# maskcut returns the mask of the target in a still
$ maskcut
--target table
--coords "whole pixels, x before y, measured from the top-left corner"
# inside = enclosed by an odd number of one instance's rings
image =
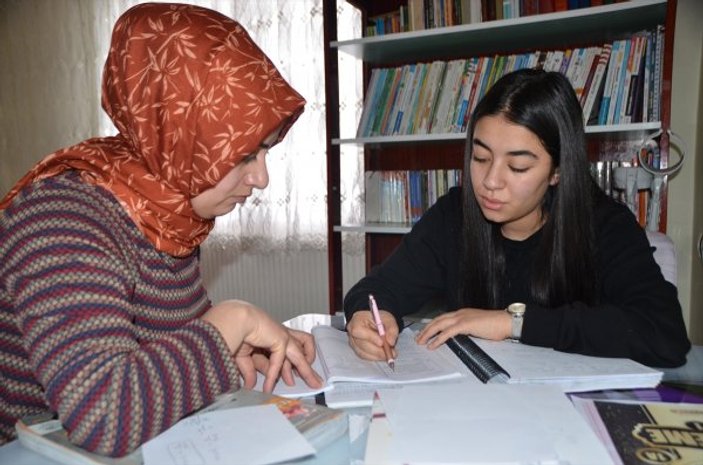
[[[635,390],[628,392],[605,392],[592,394],[588,397],[607,398],[628,398],[646,400],[660,400],[672,402],[686,402],[703,403],[703,346],[694,346],[688,357],[689,361],[684,367],[664,370],[664,383],[656,389]],[[350,421],[349,433],[330,444],[313,457],[294,462],[301,465],[359,465],[363,464],[366,441],[371,414],[370,407],[347,409]],[[23,447],[18,441],[14,441],[0,448],[0,464],[31,465],[39,464],[56,465],[60,464]],[[330,325],[340,328],[344,327],[344,315],[310,314],[302,314],[283,323],[293,329],[308,331],[315,325]],[[305,401],[314,402],[314,398]]]

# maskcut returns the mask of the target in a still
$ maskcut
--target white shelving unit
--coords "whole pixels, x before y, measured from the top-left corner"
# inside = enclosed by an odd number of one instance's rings
[[[329,42],[330,49],[341,54],[349,54],[363,61],[368,68],[397,66],[401,64],[532,51],[562,49],[606,43],[629,36],[639,31],[665,25],[677,3],[664,0],[632,0],[624,2],[575,10],[449,27]],[[383,155],[383,150],[408,144],[460,144],[467,136],[463,133],[363,137],[331,137],[328,142],[333,147],[356,145]],[[670,88],[662,104],[665,121],[602,126],[586,126],[586,134],[599,141],[631,141],[643,140],[662,129],[669,129]],[[371,223],[348,225],[334,224],[330,229],[336,233],[349,232],[371,234],[367,238],[381,234],[402,235],[410,230],[411,224],[390,224]],[[354,0],[355,4],[367,6],[371,12],[378,13],[379,7],[375,0]],[[331,273],[330,289],[339,289],[338,278]],[[330,250],[334,248],[334,241],[341,241],[341,234],[332,234]],[[338,85],[344,83],[344,76],[334,74]],[[663,157],[668,157],[668,146],[662,146]],[[332,255],[330,264],[341,258]],[[665,54],[665,61],[672,59],[671,54]],[[674,36],[667,30],[667,38]],[[670,74],[664,78],[670,83]],[[329,106],[327,111],[337,111]],[[331,186],[333,192],[339,186]],[[367,258],[367,264],[375,262]],[[331,134],[341,134],[338,130]]]

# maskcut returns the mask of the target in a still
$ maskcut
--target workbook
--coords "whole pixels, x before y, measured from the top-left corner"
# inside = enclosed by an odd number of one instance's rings
[[[415,342],[415,332],[407,328],[401,332],[395,346],[397,357],[395,361],[395,370],[391,369],[385,361],[371,361],[362,359],[355,354],[348,341],[347,333],[329,326],[321,325],[312,328],[311,332],[315,338],[317,354],[313,367],[324,379],[324,386],[320,389],[311,389],[297,376],[295,386],[288,386],[280,379],[274,390],[275,394],[288,397],[308,396],[324,392],[330,395],[337,389],[349,394],[351,389],[356,397],[366,391],[365,386],[371,387],[367,395],[368,402],[363,402],[370,405],[374,388],[381,385],[392,385],[443,381],[467,376],[468,372],[456,359],[446,347],[436,350],[430,350]],[[259,376],[258,388],[263,385],[263,377]],[[344,405],[328,402],[330,406],[339,407]]]
[[[460,335],[451,339],[447,344],[454,353],[462,360],[478,379],[486,383],[531,384],[552,384],[561,387],[564,392],[577,392],[612,389],[652,388],[658,385],[662,378],[662,372],[629,359],[596,357],[557,351],[553,349],[522,344],[509,341],[493,341]]]

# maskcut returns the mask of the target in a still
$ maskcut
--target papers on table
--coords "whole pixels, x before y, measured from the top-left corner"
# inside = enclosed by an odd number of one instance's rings
[[[532,464],[604,465],[613,463],[604,447],[558,387],[543,385],[487,385],[472,383],[451,383],[432,386],[406,385],[400,389],[378,390],[379,397],[374,404],[373,418],[369,432],[366,454],[367,463],[380,464],[398,464],[402,463],[425,464],[433,463]]]
[[[263,405],[226,410],[212,411],[184,419],[163,433],[143,445],[144,465],[217,465],[224,464],[261,465],[281,462],[314,454],[315,450],[275,405]]]

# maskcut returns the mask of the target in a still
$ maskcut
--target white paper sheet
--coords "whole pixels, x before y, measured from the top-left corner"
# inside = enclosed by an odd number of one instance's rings
[[[209,412],[184,419],[160,435],[144,444],[143,453],[145,465],[265,465],[298,458],[313,454],[315,450],[299,432],[274,405],[263,405]]]
[[[537,463],[544,464],[567,463],[574,465],[602,465],[612,463],[605,449],[558,387],[539,385],[486,385],[471,383],[454,383],[431,386],[404,386],[400,389],[378,391],[390,426],[392,443],[389,449],[394,463],[484,463],[488,464]]]

